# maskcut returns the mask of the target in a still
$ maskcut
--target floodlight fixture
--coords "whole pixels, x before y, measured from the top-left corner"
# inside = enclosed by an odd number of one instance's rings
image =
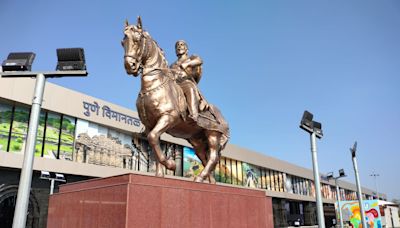
[[[339,177],[345,177],[346,175],[344,169],[340,169],[339,172]]]
[[[322,128],[322,124],[320,122],[312,121],[313,125],[313,130],[315,133],[317,138],[321,139],[323,135]]]
[[[334,178],[333,172],[328,172],[330,173],[327,173],[326,177],[328,180]]]
[[[56,70],[61,71],[71,71],[82,70],[86,70],[86,66],[84,53],[84,49],[82,48],[59,48],[61,49],[57,49],[57,56],[58,60]]]
[[[301,128],[306,131],[310,133],[310,135],[313,131],[313,120],[312,122],[313,116],[314,115],[307,111],[304,111],[303,116],[301,120],[300,127]]]
[[[301,118],[300,128],[310,133],[310,134],[315,133],[316,137],[320,139],[322,138],[323,134],[322,128],[322,124],[320,122],[314,121],[313,120],[313,114],[307,111],[307,110],[305,111],[304,111],[302,119]]]
[[[48,179],[52,176],[50,176],[50,172],[46,171],[41,171],[41,175],[40,178],[43,179]]]
[[[2,64],[2,68],[3,72],[16,71],[31,71],[31,67],[36,54],[32,52],[12,52],[11,54],[10,52],[6,60],[4,60]]]
[[[55,176],[55,180],[61,182],[66,182],[66,180],[63,174],[56,173]]]
[[[351,153],[353,158],[356,157],[357,142],[356,140],[352,148],[350,148]]]

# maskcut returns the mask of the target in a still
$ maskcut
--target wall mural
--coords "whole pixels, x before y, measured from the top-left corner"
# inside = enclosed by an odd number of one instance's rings
[[[362,227],[361,215],[358,201],[342,201],[340,205],[342,210],[343,217],[343,221],[347,222],[351,222],[350,223],[353,228],[357,228]],[[377,200],[363,200],[365,213],[366,222],[368,227],[371,228],[381,228],[382,224],[378,202]]]
[[[244,186],[248,187],[257,188],[261,188],[261,186],[260,175],[261,175],[259,167],[246,163],[243,162],[242,165],[243,172],[244,178]]]
[[[195,155],[195,151],[191,148],[187,147],[183,147],[183,155],[184,153],[183,160],[183,175],[184,177],[193,178],[199,174],[203,169],[204,168],[199,158]]]

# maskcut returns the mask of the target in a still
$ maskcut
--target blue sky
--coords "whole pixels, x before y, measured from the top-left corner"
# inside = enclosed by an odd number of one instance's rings
[[[0,58],[5,59],[8,53],[14,51],[32,51],[37,54],[32,70],[54,70],[56,63],[56,48],[69,47],[84,47],[89,74],[87,78],[49,79],[54,83],[133,109],[140,84],[139,79],[127,76],[123,67],[123,51],[120,42],[123,37],[123,25],[126,18],[133,24],[141,14],[144,27],[164,50],[169,63],[175,61],[174,44],[177,39],[188,41],[190,52],[201,56],[204,62],[203,73],[200,89],[208,101],[218,106],[231,125],[231,143],[312,169],[309,136],[298,127],[303,110],[314,112],[315,120],[322,122],[325,137],[317,142],[320,172],[325,173],[344,168],[348,174],[347,180],[355,184],[349,147],[358,140],[358,158],[361,184],[375,190],[374,178],[368,176],[374,171],[380,174],[378,180],[378,190],[387,194],[389,199],[400,198],[399,170],[400,88],[400,1],[235,1],[74,1],[20,1],[2,0],[0,4],[0,23],[1,33]]]

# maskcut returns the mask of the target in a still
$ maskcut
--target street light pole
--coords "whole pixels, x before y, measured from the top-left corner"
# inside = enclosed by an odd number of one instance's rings
[[[314,180],[316,195],[316,202],[317,210],[318,226],[321,228],[325,228],[325,224],[323,206],[321,191],[320,180],[319,170],[318,166],[317,153],[316,139],[317,137],[321,139],[323,135],[322,128],[322,124],[313,120],[313,114],[307,111],[304,111],[303,116],[300,123],[300,128],[304,130],[310,134],[311,150],[313,169]]]
[[[340,227],[343,228],[344,226],[343,222],[343,218],[342,213],[341,206],[340,191],[338,183],[338,178],[335,178],[336,191],[338,204],[339,217],[340,223]]]
[[[357,188],[357,192],[359,204],[360,212],[361,214],[362,226],[367,228],[365,218],[365,213],[363,201],[362,196],[361,185],[360,183],[358,170],[356,156],[356,152],[357,142],[355,142],[354,146],[350,150],[352,155],[352,159],[355,175]]]
[[[75,71],[67,71],[45,72],[0,72],[0,76],[5,77],[36,77],[36,81],[33,98],[27,138],[27,142],[25,147],[24,158],[21,170],[21,174],[19,184],[13,222],[13,228],[25,228],[30,194],[33,169],[34,154],[36,142],[36,138],[39,121],[40,113],[43,97],[46,79],[48,77],[80,76],[87,76],[87,70],[77,70]]]
[[[379,196],[377,182],[377,178],[379,175],[380,174],[376,174],[374,171],[370,176],[373,176],[374,177],[375,187],[376,194],[377,200],[379,200]]]
[[[324,214],[323,207],[321,191],[320,186],[320,181],[318,164],[317,155],[316,136],[314,132],[310,135],[311,145],[311,150],[313,167],[314,183],[315,183],[316,197],[317,210],[318,220],[318,224],[320,228],[324,228],[325,226]]]
[[[21,173],[14,215],[13,228],[21,228],[25,227],[26,223],[26,213],[28,208],[32,176],[32,174],[35,146],[40,113],[45,85],[46,78],[43,74],[40,73],[36,75],[36,81],[32,103],[32,106],[26,145],[23,163]]]

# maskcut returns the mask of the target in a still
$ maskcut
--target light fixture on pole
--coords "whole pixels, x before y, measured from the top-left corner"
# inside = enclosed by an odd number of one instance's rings
[[[320,228],[325,228],[325,224],[323,207],[321,191],[318,164],[317,157],[317,153],[316,138],[321,139],[323,135],[321,123],[313,121],[313,114],[305,110],[300,124],[300,128],[304,130],[309,133],[310,133],[311,149],[313,168],[314,181],[316,192],[316,201],[318,220],[318,224]]]
[[[30,71],[31,69],[32,64],[36,55],[32,52],[15,52],[9,54],[6,60],[3,61],[2,66],[3,71]]]
[[[366,227],[365,214],[364,206],[362,196],[361,185],[360,183],[358,170],[356,156],[357,142],[355,142],[352,148],[350,148],[355,175],[357,188],[357,192],[359,204],[360,212],[361,213],[362,227]]]
[[[84,59],[78,57],[76,60],[82,62],[81,68],[77,67],[69,67],[68,71],[64,70],[60,70],[49,72],[31,72],[31,67],[35,54],[31,52],[25,52],[21,53],[10,53],[7,60],[3,61],[2,68],[3,72],[0,72],[0,77],[35,77],[36,80],[33,97],[27,138],[25,146],[24,158],[22,166],[14,215],[13,222],[13,228],[24,228],[26,224],[26,220],[29,200],[33,169],[34,151],[36,142],[36,138],[39,121],[40,111],[42,103],[46,79],[46,78],[72,76],[86,76],[89,74],[87,73]],[[79,48],[69,49],[73,53],[83,52],[83,49]],[[58,58],[58,64],[63,60],[59,58],[64,56],[61,54]],[[71,57],[70,62],[75,61]]]
[[[344,171],[344,169],[340,169],[339,172],[339,176],[335,177],[334,178],[333,172],[330,172],[327,176],[328,180],[330,179],[334,179],[335,181],[336,192],[338,204],[337,203],[338,207],[339,217],[340,223],[340,227],[343,228],[344,226],[343,222],[343,218],[341,208],[340,189],[339,191],[338,179],[344,177],[346,177],[346,175]]]
[[[379,196],[377,182],[377,177],[379,177],[379,174],[375,173],[375,172],[374,170],[372,174],[369,175],[373,177],[374,177],[375,186],[376,196],[377,200],[379,200]]]
[[[62,182],[66,182],[66,180],[63,174],[56,173],[47,171],[41,171],[41,175],[40,178],[43,179],[49,180],[51,182],[50,189],[50,195],[52,195],[54,191],[54,187],[55,181]]]

